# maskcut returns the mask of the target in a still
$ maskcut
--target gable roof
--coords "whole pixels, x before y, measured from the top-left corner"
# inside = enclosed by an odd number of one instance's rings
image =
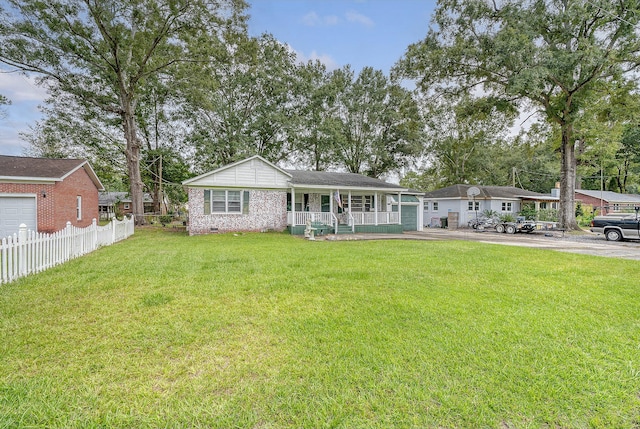
[[[98,189],[102,190],[103,186],[94,171],[86,160],[78,159],[62,159],[40,158],[9,156],[0,155],[0,181],[5,182],[21,182],[25,183],[36,182],[60,182],[73,173],[81,168],[85,170]]]
[[[640,195],[630,194],[622,194],[610,191],[600,191],[592,190],[576,189],[574,193],[585,195],[594,198],[599,199],[601,198],[605,201],[612,203],[640,203]]]
[[[100,192],[98,196],[98,204],[104,206],[113,205],[116,203],[131,203],[132,201],[129,192],[110,191],[112,192]],[[143,193],[143,203],[152,203],[153,199],[149,193]]]
[[[480,194],[475,197],[477,199],[498,199],[502,198],[513,199],[525,198],[542,199],[558,199],[552,197],[548,194],[543,194],[510,186],[474,186],[480,190]],[[467,192],[473,185],[456,184],[440,189],[425,193],[425,198],[469,199]]]
[[[381,180],[354,173],[343,173],[319,171],[286,170],[291,176],[290,182],[293,187],[314,187],[364,189],[378,189],[383,190],[406,191],[407,189],[401,186],[385,182]]]
[[[291,187],[298,188],[369,190],[402,192],[408,190],[400,186],[388,183],[381,180],[354,173],[342,173],[319,171],[307,171],[287,169],[283,169],[271,163],[260,156],[256,155],[251,157],[219,168],[183,182],[184,186],[199,187],[234,187],[284,189]]]
[[[247,187],[264,185],[268,187],[279,187],[280,182],[284,182],[290,178],[290,174],[284,170],[275,165],[258,155],[232,163],[182,182],[186,186],[245,186]]]

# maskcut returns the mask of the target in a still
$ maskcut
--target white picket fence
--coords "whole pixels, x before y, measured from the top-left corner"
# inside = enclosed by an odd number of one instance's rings
[[[109,245],[122,240],[134,234],[134,221],[132,216],[121,221],[114,219],[107,226],[98,226],[95,218],[91,226],[84,228],[73,227],[68,221],[66,228],[53,234],[38,233],[34,231],[27,230],[26,225],[21,225],[18,233],[2,239],[0,243],[0,284],[7,283],[24,276],[42,271],[93,251],[102,246]]]

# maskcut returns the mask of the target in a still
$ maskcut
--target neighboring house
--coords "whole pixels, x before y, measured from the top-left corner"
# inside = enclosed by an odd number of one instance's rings
[[[132,201],[128,192],[99,192],[99,209],[100,219],[105,220],[109,220],[117,216],[129,215],[133,213]],[[154,213],[154,206],[152,198],[148,193],[143,193],[143,199],[144,213]]]
[[[479,186],[458,184],[425,193],[424,198],[424,219],[425,225],[436,226],[440,224],[440,219],[447,216],[451,213],[458,213],[459,225],[465,225],[477,215],[487,210],[495,211],[500,215],[510,214],[515,217],[522,209],[522,204],[526,202],[534,202],[536,210],[557,208],[558,198],[548,194],[542,194],[514,187],[494,186]],[[480,193],[472,197],[467,193],[471,187],[477,188]]]
[[[610,191],[602,191],[575,189],[575,197],[576,201],[580,201],[583,205],[589,205],[598,211],[598,214],[605,215],[609,213],[622,212],[633,212],[635,208],[640,206],[640,195],[632,194],[622,194]]]
[[[343,233],[354,232],[375,232],[400,233],[404,230],[422,230],[422,195],[413,193],[403,187],[358,174],[289,170],[280,168],[257,155],[183,182],[188,191],[189,201],[189,233],[193,235],[216,232],[241,231],[289,230],[293,234],[303,234],[309,220],[317,227],[326,228],[327,232]]]
[[[54,159],[5,156],[0,156],[0,238],[16,233],[20,224],[25,223],[30,230],[50,233],[63,229],[68,222],[77,227],[88,227],[98,217],[98,191],[103,189],[102,184],[87,161],[76,159]]]

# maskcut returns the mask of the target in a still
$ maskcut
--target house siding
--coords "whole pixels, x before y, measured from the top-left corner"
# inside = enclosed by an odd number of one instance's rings
[[[0,183],[0,194],[36,194],[36,213],[39,232],[50,233],[58,231],[65,228],[68,221],[73,225],[79,227],[86,227],[91,225],[93,218],[98,219],[98,191],[94,183],[84,169],[79,169],[67,177],[63,181],[52,184]],[[82,196],[82,219],[78,221],[76,214],[76,196]],[[46,197],[42,196],[44,191]]]
[[[284,231],[287,226],[287,214],[286,210],[287,196],[286,191],[249,190],[249,214],[204,214],[204,188],[189,188],[189,235],[195,235],[216,232],[247,231],[260,231],[269,230]]]
[[[427,226],[438,223],[440,218],[447,217],[450,213],[455,212],[459,213],[459,227],[465,227],[469,221],[475,218],[477,212],[468,210],[469,202],[474,200],[462,199],[425,199],[424,201],[429,203],[429,210],[423,211],[423,223]],[[478,216],[486,210],[491,210],[500,215],[510,214],[516,216],[521,210],[521,201],[507,198],[502,199],[486,200],[475,200],[479,202]],[[502,211],[502,202],[511,203],[511,211]],[[433,202],[437,202],[439,207],[437,211],[433,210]]]

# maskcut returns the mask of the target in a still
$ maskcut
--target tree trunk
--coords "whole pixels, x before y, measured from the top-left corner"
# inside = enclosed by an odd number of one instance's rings
[[[576,221],[575,212],[575,195],[576,173],[576,164],[575,143],[573,140],[573,134],[572,125],[565,122],[561,124],[562,135],[561,152],[561,172],[560,185],[559,218],[560,226],[569,230],[575,230],[579,229]]]
[[[140,150],[141,146],[137,134],[137,127],[135,117],[135,102],[126,98],[122,104],[123,110],[122,114],[123,126],[126,143],[126,150],[125,152],[130,183],[130,195],[132,203],[132,209],[136,225],[144,225],[143,183],[141,178],[140,167]]]

